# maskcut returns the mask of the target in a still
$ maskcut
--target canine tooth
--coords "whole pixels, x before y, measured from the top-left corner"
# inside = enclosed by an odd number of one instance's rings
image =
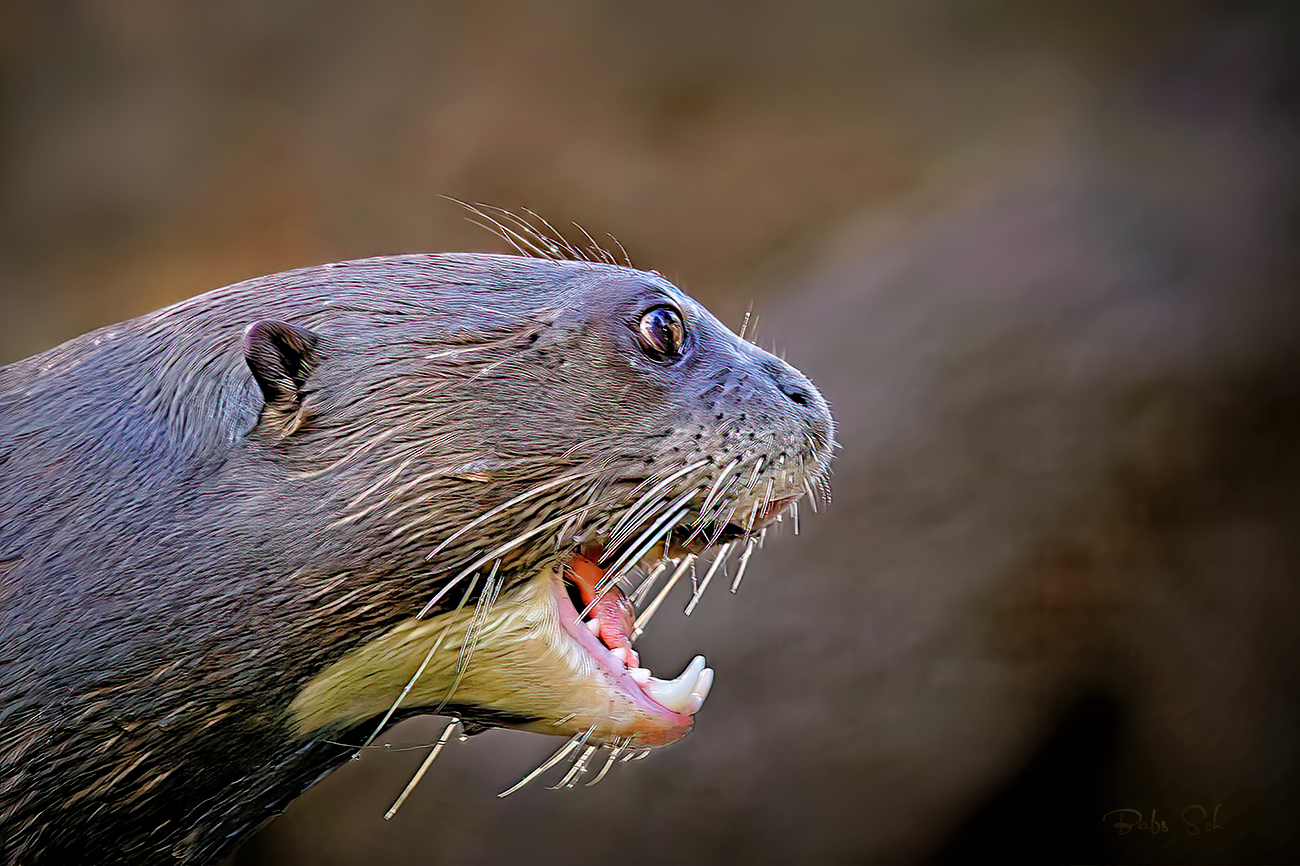
[[[594,636],[599,637],[600,633],[600,624],[596,617],[585,621],[585,625],[588,631]]]
[[[642,686],[648,696],[664,707],[675,712],[688,712],[693,702],[693,694],[702,673],[706,669],[704,656],[696,656],[679,676],[673,680],[663,680],[652,678]]]
[[[624,647],[619,647],[611,650],[611,654],[617,659],[626,667],[628,664],[628,648]]]
[[[628,674],[638,685],[645,686],[654,680],[649,669],[637,667],[628,670]]]
[[[692,695],[699,698],[702,703],[709,695],[714,679],[714,670],[706,667],[700,673],[691,692]]]

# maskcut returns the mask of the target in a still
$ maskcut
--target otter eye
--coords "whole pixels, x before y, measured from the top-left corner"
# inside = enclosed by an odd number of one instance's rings
[[[685,325],[679,312],[671,307],[655,307],[644,314],[638,324],[638,332],[644,351],[651,357],[657,360],[675,360],[681,356],[684,348],[686,333]]]

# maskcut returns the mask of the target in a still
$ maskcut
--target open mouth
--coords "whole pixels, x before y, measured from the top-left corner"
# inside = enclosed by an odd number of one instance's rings
[[[755,514],[749,527],[727,524],[711,533],[703,533],[687,525],[674,528],[637,563],[648,572],[629,599],[612,567],[600,565],[627,559],[605,553],[602,540],[589,540],[566,563],[552,587],[561,626],[594,663],[604,686],[635,707],[637,718],[635,740],[662,745],[684,736],[710,692],[715,675],[702,656],[695,656],[682,673],[673,679],[661,679],[642,666],[634,642],[668,593],[689,569],[696,590],[685,612],[689,613],[710,581],[742,540],[755,541],[795,499],[774,500]],[[700,581],[694,570],[696,558],[709,551],[717,552]],[[652,601],[648,594],[662,574],[671,575]],[[738,584],[751,548],[745,548],[732,588]],[[643,606],[639,616],[634,600]]]
[[[557,593],[560,620],[565,630],[588,652],[611,681],[647,715],[660,716],[672,726],[690,724],[690,717],[700,709],[708,695],[714,675],[702,656],[696,656],[678,678],[666,681],[653,676],[650,670],[639,665],[639,657],[632,644],[635,634],[635,610],[619,586],[601,587],[604,571],[591,559],[577,554],[564,569],[563,593]]]

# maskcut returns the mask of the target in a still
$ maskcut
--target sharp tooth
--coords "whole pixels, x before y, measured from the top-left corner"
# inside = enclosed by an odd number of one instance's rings
[[[600,633],[600,624],[596,617],[585,621],[585,625],[588,631],[594,636],[599,637]]]
[[[694,699],[699,698],[699,704],[703,704],[703,697],[692,693],[699,690],[697,686],[704,671],[708,670],[705,666],[705,659],[701,656],[696,656],[677,679],[668,681],[652,678],[642,686],[648,696],[667,709],[681,713],[692,713],[699,708]],[[710,670],[703,690],[706,694],[712,680],[712,671]]]
[[[710,668],[704,668],[700,673],[692,690],[686,706],[683,712],[688,715],[695,715],[703,705],[708,695],[714,680],[714,671]]]
[[[611,654],[617,659],[626,667],[628,664],[628,648],[624,647],[619,647],[611,650]]]
[[[708,696],[714,680],[714,670],[706,667],[701,671],[695,684],[691,691],[692,695],[699,698],[702,703]]]

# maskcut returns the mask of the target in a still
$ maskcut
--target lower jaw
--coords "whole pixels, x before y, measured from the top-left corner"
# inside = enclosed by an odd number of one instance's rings
[[[435,711],[442,706],[479,707],[491,713],[535,720],[508,726],[555,735],[584,735],[591,744],[616,744],[634,749],[665,745],[683,737],[693,726],[693,717],[664,708],[649,698],[582,623],[566,593],[558,569],[549,567],[521,586],[502,595],[479,626],[473,651],[459,674],[460,649],[472,627],[473,607],[423,620],[409,619],[320,672],[299,694],[289,710],[299,730],[305,734],[349,727],[392,710],[394,700],[410,686],[398,709]]]

